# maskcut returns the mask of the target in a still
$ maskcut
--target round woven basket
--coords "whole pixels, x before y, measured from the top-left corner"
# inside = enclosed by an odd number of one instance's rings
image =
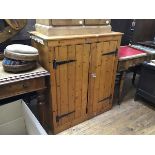
[[[37,54],[26,54],[16,53],[8,51],[5,50],[4,52],[4,56],[11,59],[17,60],[32,61],[38,61],[39,57],[39,55]]]
[[[37,67],[37,63],[35,62],[28,62],[30,63],[19,65],[7,65],[3,63],[2,64],[5,71],[8,72],[17,73],[31,70],[36,68]]]

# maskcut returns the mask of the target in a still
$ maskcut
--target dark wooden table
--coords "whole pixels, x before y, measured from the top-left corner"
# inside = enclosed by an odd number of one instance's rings
[[[49,75],[49,74],[45,69],[38,65],[38,68],[32,71],[18,74],[8,73],[4,72],[2,65],[2,63],[0,60],[0,102],[5,99],[19,95],[20,95],[33,92],[37,92],[38,96],[37,94],[38,101],[37,110],[39,114],[39,120],[43,127],[46,127],[47,118],[46,117],[46,105],[48,101],[46,99],[47,84],[46,85]]]
[[[118,53],[119,60],[118,63],[117,71],[120,75],[119,76],[119,90],[118,101],[119,105],[122,99],[122,89],[123,91],[124,82],[126,74],[130,68],[135,67],[143,63],[144,61],[148,61],[155,58],[155,55],[153,54],[147,53],[143,51],[134,49],[130,47],[126,46],[124,47],[127,48],[129,49],[125,50],[127,49],[124,49],[123,53],[122,50],[123,47],[120,47],[120,49]],[[134,72],[133,79],[135,78],[135,74]],[[133,50],[135,51],[132,51]]]

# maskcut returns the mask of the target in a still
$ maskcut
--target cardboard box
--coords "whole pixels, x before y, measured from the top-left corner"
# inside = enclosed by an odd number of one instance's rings
[[[19,100],[17,101],[16,101],[3,105],[0,106],[0,135],[47,135],[46,131],[43,128],[37,119],[28,107],[23,100]]]

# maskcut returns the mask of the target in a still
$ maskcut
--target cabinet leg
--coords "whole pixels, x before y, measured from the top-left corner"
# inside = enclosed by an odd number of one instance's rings
[[[125,71],[122,71],[120,77],[119,88],[118,99],[118,103],[119,105],[122,100],[122,92],[124,84],[125,77],[126,73]]]

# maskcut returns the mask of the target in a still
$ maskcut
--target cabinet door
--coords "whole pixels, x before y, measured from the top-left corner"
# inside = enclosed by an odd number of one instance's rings
[[[89,83],[88,102],[88,113],[92,114],[96,114],[107,110],[111,108],[112,103],[112,99],[114,86],[114,79],[116,70],[117,56],[117,41],[110,41],[106,42],[102,42],[96,43],[91,44],[91,57],[89,75]]]
[[[54,118],[57,125],[62,127],[64,124],[72,122],[76,120],[80,119],[85,116],[86,113],[87,97],[88,75],[89,61],[90,44],[85,44],[83,45],[76,45],[64,46],[56,47],[55,46],[52,60],[52,64],[53,66],[51,72],[53,71],[54,72],[55,80],[55,92],[57,93],[52,93],[52,100],[56,102],[54,109],[55,113]]]

